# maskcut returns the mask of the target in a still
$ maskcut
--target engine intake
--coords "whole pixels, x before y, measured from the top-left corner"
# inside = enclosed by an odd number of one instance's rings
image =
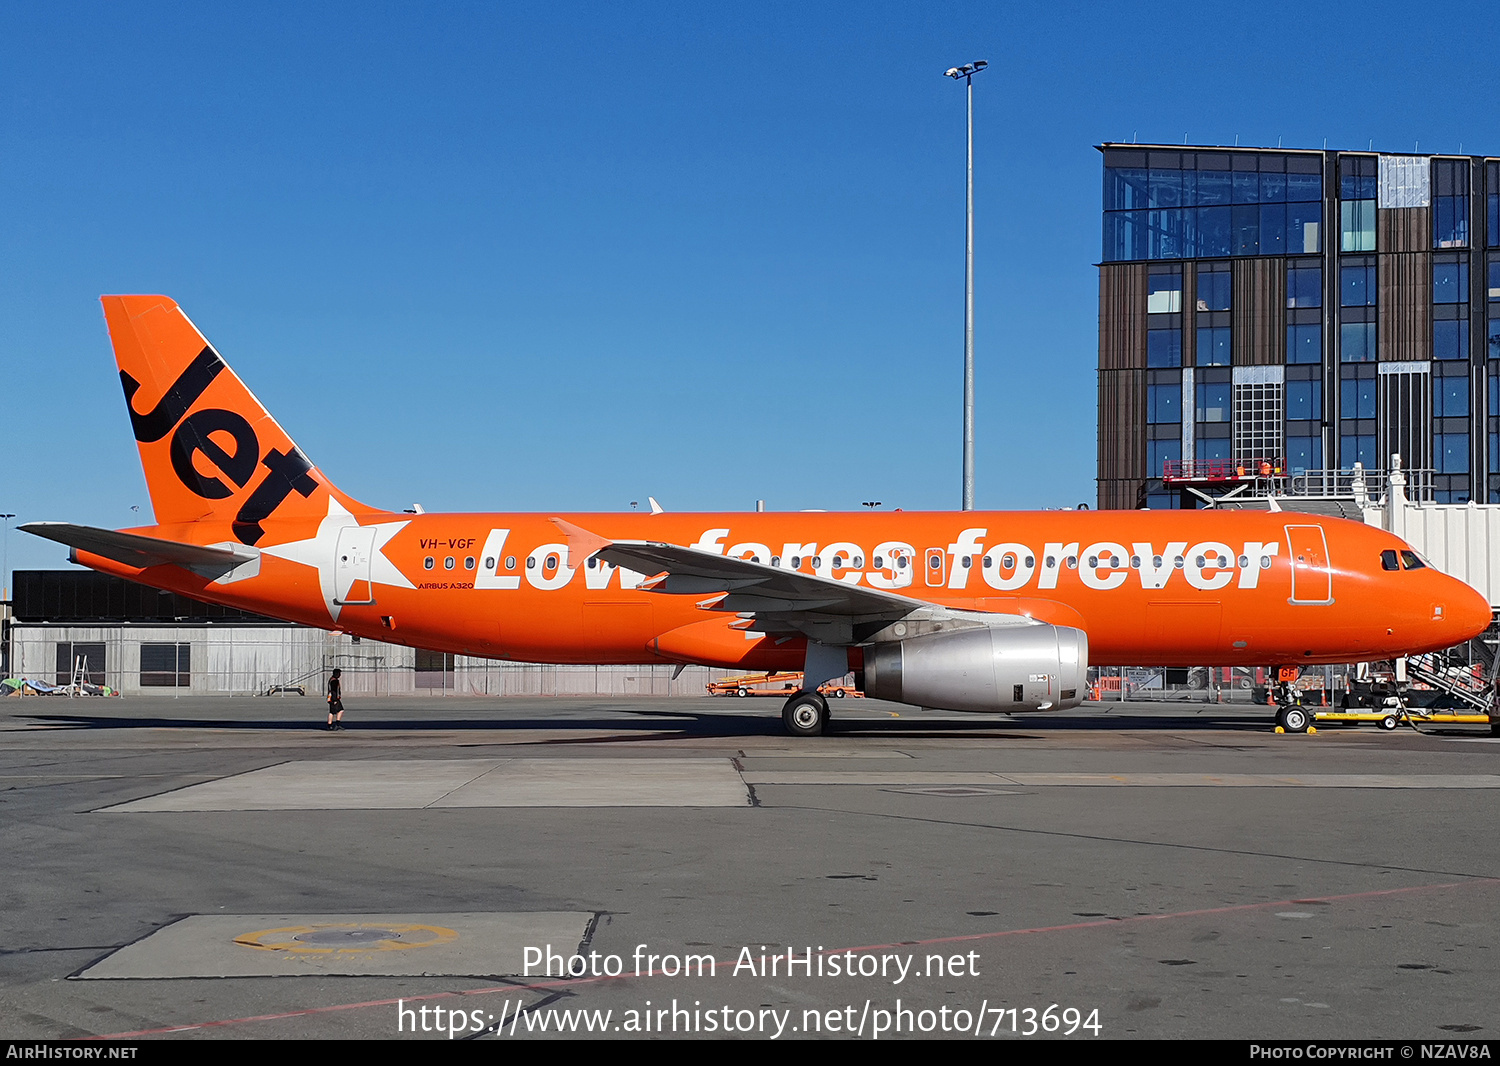
[[[1072,708],[1085,699],[1088,662],[1087,634],[1080,629],[1038,623],[1033,625],[993,626],[932,634],[865,648],[864,691],[871,697],[946,710],[998,713]]]

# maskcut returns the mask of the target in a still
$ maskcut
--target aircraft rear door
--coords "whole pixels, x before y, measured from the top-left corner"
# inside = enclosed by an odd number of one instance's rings
[[[1292,594],[1289,602],[1300,605],[1332,605],[1331,572],[1324,530],[1318,525],[1289,525],[1284,528],[1287,535],[1292,567]]]
[[[375,538],[377,531],[374,527],[346,526],[340,532],[335,553],[335,603],[343,605],[374,605],[373,586],[370,581]],[[351,594],[363,597],[350,599]]]

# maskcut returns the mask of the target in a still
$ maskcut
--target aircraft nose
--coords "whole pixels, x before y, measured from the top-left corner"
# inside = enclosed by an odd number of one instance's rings
[[[1458,643],[1478,635],[1488,628],[1492,620],[1492,609],[1486,597],[1471,586],[1455,578],[1447,578],[1451,585],[1445,591],[1445,603],[1442,608],[1446,621],[1455,635],[1452,643]]]

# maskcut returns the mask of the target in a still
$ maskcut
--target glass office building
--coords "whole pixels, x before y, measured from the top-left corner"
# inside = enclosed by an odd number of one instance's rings
[[[1500,502],[1500,161],[1490,158],[1104,144],[1103,241],[1100,281],[1098,504],[1102,508],[1194,506],[1195,497],[1179,489],[1188,482],[1223,484],[1266,469],[1286,478],[1353,467],[1386,468],[1393,453],[1420,475],[1437,502]]]

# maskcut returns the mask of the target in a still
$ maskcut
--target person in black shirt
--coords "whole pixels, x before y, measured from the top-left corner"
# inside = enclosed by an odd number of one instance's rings
[[[341,669],[335,668],[332,672],[328,684],[328,712],[327,731],[343,731],[341,720],[344,709],[341,697]]]

